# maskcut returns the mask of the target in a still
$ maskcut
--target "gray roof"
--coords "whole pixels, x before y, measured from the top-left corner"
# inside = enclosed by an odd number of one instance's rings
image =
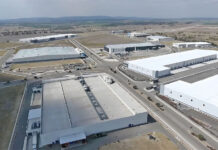
[[[152,46],[156,46],[156,44],[152,44],[152,43],[147,42],[145,43],[137,43],[123,44],[108,45],[105,46],[108,48],[120,48],[133,47],[137,47]]]
[[[31,57],[36,57],[52,55],[70,55],[79,54],[79,52],[72,47],[44,47],[42,48],[26,49],[21,50],[16,54],[15,55],[13,58],[14,59],[26,58]]]
[[[31,109],[29,112],[28,116],[28,120],[38,118],[42,117],[41,116],[41,108],[37,108],[39,109]]]

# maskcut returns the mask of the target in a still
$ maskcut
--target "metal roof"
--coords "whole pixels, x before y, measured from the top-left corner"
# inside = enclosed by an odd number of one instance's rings
[[[25,49],[18,51],[18,53],[14,55],[13,59],[18,59],[31,57],[35,57],[56,55],[58,56],[59,55],[70,55],[79,54],[79,52],[72,47],[44,47],[42,48],[26,49]]]
[[[72,36],[76,36],[76,34],[59,34],[57,35],[52,35],[44,36],[36,37],[28,38],[20,39],[20,41],[24,41],[25,43],[25,41],[38,40],[44,40],[52,38],[59,38],[67,36],[69,37]]]
[[[60,144],[63,144],[77,141],[81,140],[86,139],[86,136],[84,132],[80,132],[78,133],[77,133],[70,135],[62,137],[61,136],[59,142],[60,140]]]
[[[148,36],[147,38],[159,40],[160,39],[164,39],[171,38],[173,37],[160,36]]]
[[[207,44],[211,44],[212,43],[204,42],[183,42],[179,43],[173,43],[173,45],[181,45],[192,44],[203,45]]]
[[[28,119],[28,120],[38,118],[42,117],[41,116],[41,108],[37,108],[39,109],[33,109],[29,110]]]
[[[104,47],[111,48],[121,48],[132,47],[136,47],[151,46],[156,46],[156,44],[152,44],[152,43],[147,42],[145,43],[135,43],[125,44],[121,44],[107,45]]]
[[[164,55],[153,57],[142,59],[135,60],[131,61],[127,61],[126,63],[138,66],[142,68],[146,68],[152,70],[159,71],[167,69],[169,69],[170,68],[166,67],[168,65],[177,63],[190,60],[199,58],[211,55],[218,55],[218,52],[213,50],[204,50],[194,49],[196,50],[192,50],[183,52],[175,53]]]
[[[174,90],[178,92],[185,93],[183,94],[188,95],[196,98],[207,103],[209,103],[218,107],[218,84],[215,83],[218,83],[218,75],[216,75],[209,78],[204,79],[194,83],[188,83],[183,81],[179,81],[175,82],[165,85],[166,88],[169,88]]]

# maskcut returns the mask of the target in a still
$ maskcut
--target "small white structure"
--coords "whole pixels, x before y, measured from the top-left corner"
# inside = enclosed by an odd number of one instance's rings
[[[56,35],[42,36],[40,37],[26,38],[18,40],[21,42],[34,43],[36,43],[45,42],[57,40],[63,39],[70,38],[77,36],[76,34],[60,34]]]
[[[149,34],[142,32],[132,32],[127,34],[129,35],[127,36],[132,37],[145,37],[149,36]]]
[[[111,54],[121,54],[133,51],[149,50],[156,50],[160,48],[165,47],[164,45],[158,44],[147,43],[149,42],[145,43],[139,43],[125,44],[121,44],[107,45],[104,47],[105,51],[109,52]]]
[[[28,117],[28,121],[27,125],[28,124],[26,132],[27,134],[40,133],[41,129],[41,108],[37,108],[39,109],[31,109],[29,112]]]
[[[79,58],[83,57],[84,53],[78,49],[74,49],[73,47],[43,47],[43,48],[25,49],[18,51],[18,53],[16,53],[12,59],[13,60],[8,60],[7,63],[15,63],[32,62],[42,61],[55,60],[68,59],[75,58]]]
[[[172,41],[175,40],[171,37],[161,36],[147,36],[147,41],[154,42],[165,42]]]
[[[217,55],[218,53],[217,51],[209,50],[201,50],[195,49],[197,50],[194,50],[182,52],[170,54],[154,57],[130,61],[127,61],[128,69],[141,74],[154,78],[157,78],[169,75],[171,74],[171,70],[174,70],[180,68],[185,67],[196,64],[202,63],[208,61],[217,59]]]
[[[125,32],[124,30],[114,30],[110,32],[113,34],[121,34]]]
[[[191,107],[198,111],[200,111],[207,114],[212,116],[218,118],[218,83],[218,75],[212,77],[193,83],[188,83],[183,81],[179,81],[165,85],[162,86],[160,92],[161,94],[170,98],[173,100],[177,101],[178,103],[182,103]]]
[[[207,48],[212,46],[212,44],[207,42],[186,42],[182,43],[173,43],[173,47],[178,48]]]

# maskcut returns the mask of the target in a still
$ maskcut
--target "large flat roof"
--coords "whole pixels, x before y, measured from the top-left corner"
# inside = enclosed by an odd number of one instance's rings
[[[72,47],[43,47],[41,48],[25,49],[19,51],[14,55],[13,59],[19,59],[33,57],[48,56],[55,55],[59,56],[57,55],[70,55],[79,54],[79,52]]]
[[[181,42],[177,43],[173,43],[173,45],[176,44],[174,45],[179,45],[182,44],[180,45],[193,44],[203,45],[206,44],[210,44],[212,43],[204,42]]]
[[[36,40],[40,40],[54,38],[58,38],[68,36],[68,37],[71,36],[76,36],[76,34],[58,34],[56,35],[52,35],[44,36],[36,37],[28,38],[20,39],[20,41],[27,41]]]
[[[149,42],[145,42],[147,43],[136,43],[122,44],[107,45],[106,46],[106,47],[111,48],[119,48],[132,47],[136,47],[151,46],[155,46],[158,44],[153,44]]]
[[[81,127],[105,121],[117,119],[132,116],[136,114],[146,112],[145,108],[140,105],[128,92],[123,89],[116,83],[111,85],[107,85],[100,76],[94,76],[85,78],[86,83],[90,87],[93,94],[95,98],[109,119],[102,120],[99,114],[102,110],[98,107],[94,107],[90,99],[94,97],[89,97],[80,83],[79,80],[69,79],[71,80],[58,81],[46,83],[43,86],[43,92],[42,125],[42,134],[48,134],[54,132],[72,128]]]
[[[178,92],[185,93],[183,94],[188,95],[205,102],[208,103],[209,103],[218,107],[218,75],[216,75],[209,78],[207,78],[203,80],[193,83],[183,82],[185,81],[179,81],[175,82],[165,85],[166,88],[169,88],[174,90]]]
[[[167,69],[169,69],[170,68],[166,67],[168,65],[185,61],[190,60],[207,56],[212,55],[218,55],[218,52],[213,50],[202,50],[197,49],[193,50],[182,52],[175,53],[164,55],[153,57],[142,59],[135,60],[131,61],[127,61],[128,65],[129,64],[135,65],[142,68],[146,68],[152,70],[159,71]]]
[[[157,39],[163,39],[170,38],[172,37],[161,36],[158,35],[154,36],[149,36],[146,38]]]

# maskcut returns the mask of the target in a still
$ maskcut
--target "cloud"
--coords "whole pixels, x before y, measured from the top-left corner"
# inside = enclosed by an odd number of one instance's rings
[[[190,17],[218,17],[218,0],[1,0],[0,11],[0,19],[14,18],[33,17],[50,17],[73,16],[91,16],[95,15],[118,16],[128,16],[162,18],[167,18]]]

